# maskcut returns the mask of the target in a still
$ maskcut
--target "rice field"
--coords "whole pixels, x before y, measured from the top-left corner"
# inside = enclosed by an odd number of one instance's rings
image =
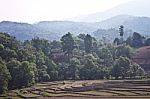
[[[80,81],[61,81],[47,82],[39,83],[31,87],[22,89],[12,90],[8,91],[8,93],[3,95],[0,95],[0,99],[18,99],[27,98],[48,99],[71,99],[76,98],[80,99],[92,98],[90,99],[97,98],[108,98],[112,99],[121,98],[128,98],[137,99],[135,98],[142,99],[146,99],[144,98],[150,99],[150,80],[84,80]]]

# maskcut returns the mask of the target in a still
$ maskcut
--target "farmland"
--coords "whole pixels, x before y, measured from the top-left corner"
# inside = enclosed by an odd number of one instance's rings
[[[66,81],[58,81],[48,82],[38,83],[35,85],[31,87],[20,89],[7,91],[9,92],[0,96],[0,99],[8,98],[13,99],[29,98],[46,99],[50,98],[53,99],[70,99],[79,98],[83,99],[90,98],[88,99],[99,98],[104,98],[109,99],[109,98],[113,99],[118,98],[127,98],[138,99],[142,98],[143,99],[148,98],[146,99],[150,98],[150,80],[85,80],[77,81],[70,80]]]

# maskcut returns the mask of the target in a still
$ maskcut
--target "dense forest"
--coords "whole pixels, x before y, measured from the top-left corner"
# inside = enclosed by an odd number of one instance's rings
[[[148,39],[135,32],[131,37],[128,37],[125,41],[123,38],[123,27],[120,27],[120,38],[116,38],[113,43],[108,41],[104,39],[98,41],[98,40],[88,34],[80,34],[76,37],[69,32],[61,37],[60,41],[52,40],[54,41],[49,41],[45,39],[41,39],[37,37],[31,40],[19,41],[14,37],[6,33],[0,33],[0,93],[5,93],[9,89],[15,89],[30,86],[38,82],[43,82],[61,80],[83,80],[106,79],[132,79],[138,77],[145,77],[146,73],[142,67],[132,61],[132,56],[137,48],[150,45],[150,39]]]

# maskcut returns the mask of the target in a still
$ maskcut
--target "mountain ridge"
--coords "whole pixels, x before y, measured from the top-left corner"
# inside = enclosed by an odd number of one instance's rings
[[[149,3],[150,5],[150,0],[134,0],[129,2],[128,2],[124,4],[119,5],[113,8],[107,10],[103,12],[99,12],[91,14],[80,16],[68,19],[69,20],[79,22],[97,22],[102,21],[115,16],[124,14],[126,15],[137,16],[144,17],[142,16],[149,17],[150,17],[150,13],[148,9],[150,9]]]
[[[126,15],[120,15],[116,16],[100,22],[91,23],[81,22],[63,21],[41,21],[37,23],[32,24],[24,23],[17,22],[5,21],[0,22],[0,32],[6,32],[10,34],[20,40],[24,40],[31,39],[35,37],[38,37],[50,40],[56,40],[60,39],[62,35],[66,34],[67,32],[71,32],[72,34],[77,35],[81,33],[94,35],[96,31],[103,29],[104,29],[107,31],[102,31],[103,32],[103,36],[105,36],[105,33],[106,32],[106,36],[114,31],[118,30],[118,29],[120,25],[124,25],[125,29],[129,30],[133,30],[130,32],[138,32],[144,35],[149,35],[150,31],[149,29],[150,27],[150,18],[148,17],[141,17]],[[108,30],[110,29],[113,28],[117,30]],[[109,36],[110,38],[110,35]]]

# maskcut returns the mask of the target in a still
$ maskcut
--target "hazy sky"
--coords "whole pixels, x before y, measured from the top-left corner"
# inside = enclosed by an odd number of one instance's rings
[[[0,21],[4,21],[2,20],[8,21],[27,22],[31,23],[33,22],[42,21],[61,20],[68,18],[74,17],[82,15],[89,14],[97,12],[101,12],[107,10],[120,4],[128,2],[133,0],[0,0]]]

